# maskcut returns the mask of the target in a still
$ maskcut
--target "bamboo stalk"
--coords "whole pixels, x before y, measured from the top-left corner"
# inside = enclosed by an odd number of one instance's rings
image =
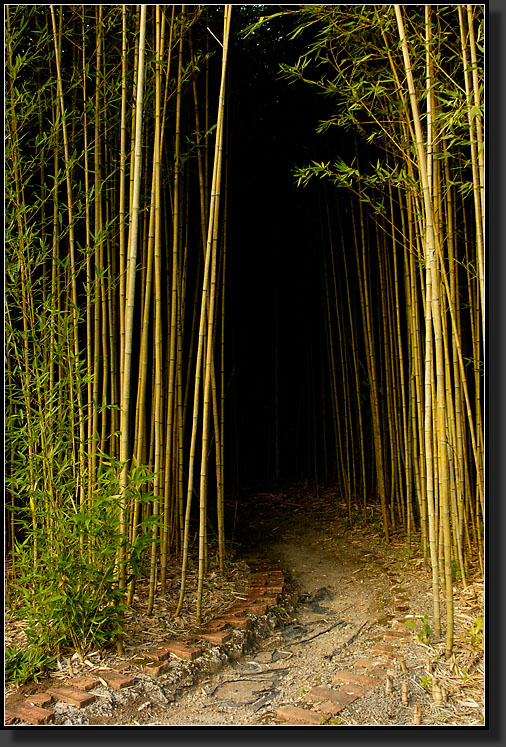
[[[178,285],[180,244],[180,233],[179,229],[180,213],[180,160],[181,156],[180,143],[183,45],[183,26],[181,26],[179,45],[176,99],[175,140],[174,157],[173,227],[172,244],[172,271],[170,311],[170,343],[166,437],[166,445],[167,455],[170,460],[172,454],[175,425],[174,394],[176,383],[175,379],[176,363]],[[170,491],[170,487],[166,484],[165,491],[163,515],[164,513],[161,555],[161,587],[162,593],[165,591],[169,525],[168,518]],[[182,11],[184,19],[184,5]],[[168,476],[170,480],[170,471]]]
[[[77,487],[80,503],[84,500],[83,476],[85,471],[84,462],[84,446],[85,442],[84,419],[81,385],[81,375],[77,364],[80,358],[78,327],[78,314],[76,261],[74,220],[69,145],[66,124],[66,114],[64,104],[60,60],[61,48],[58,47],[54,6],[50,6],[55,52],[55,59],[57,75],[57,92],[60,108],[65,168],[65,179],[67,188],[69,241],[69,250],[73,332],[73,344],[76,368],[75,373],[76,386],[74,390],[77,401],[79,428],[78,457],[79,469],[78,487]]]
[[[373,429],[374,449],[376,464],[376,473],[377,489],[380,499],[383,523],[383,530],[386,543],[390,541],[389,520],[386,497],[383,447],[381,435],[382,431],[380,415],[372,325],[369,297],[369,289],[366,268],[366,250],[365,223],[362,205],[360,201],[359,208],[362,253],[360,258],[357,242],[357,238],[355,233],[355,250],[359,275],[360,294],[361,302],[368,375],[369,380]]]
[[[471,38],[471,48],[473,72],[472,77],[468,70],[467,47],[465,29],[464,14],[462,6],[457,6],[460,30],[465,89],[467,102],[467,108],[471,154],[474,205],[475,209],[476,244],[477,254],[481,308],[483,312],[485,299],[484,278],[484,247],[483,243],[484,223],[484,211],[482,206],[483,188],[483,146],[481,130],[481,121],[479,113],[479,91],[477,77],[476,52],[474,42],[474,35],[471,6],[466,6],[469,26],[468,30]],[[480,139],[478,140],[478,127],[480,131]],[[478,151],[482,152],[479,158]],[[473,102],[475,111],[473,111]]]
[[[162,466],[162,314],[161,263],[161,154],[160,150],[161,140],[161,68],[160,63],[163,57],[163,32],[159,6],[155,6],[156,59],[158,63],[155,68],[155,124],[153,157],[154,187],[154,335],[154,356],[155,378],[153,399],[154,403],[154,483],[153,518],[158,517],[161,488],[163,483]],[[148,614],[152,614],[155,595],[158,526],[155,520],[152,527],[151,557],[149,594],[147,610]],[[161,553],[161,592],[165,591],[166,546],[162,544]],[[166,494],[163,507],[164,537],[168,510],[168,497]]]
[[[221,179],[223,159],[223,141],[226,75],[230,26],[232,6],[226,5],[224,11],[222,68],[218,110],[218,114],[213,175],[213,186],[211,194],[211,205],[206,254],[211,253],[211,265],[209,285],[209,304],[207,314],[206,356],[204,374],[202,441],[200,486],[199,560],[199,566],[197,596],[197,618],[200,623],[202,612],[202,602],[205,560],[207,505],[207,471],[209,428],[209,422],[211,371],[214,367],[213,353],[214,329],[214,316],[217,275],[217,253]],[[205,317],[205,304],[208,295],[202,292],[203,304],[201,314],[202,321]]]
[[[190,518],[198,418],[202,360],[204,349],[204,340],[207,340],[206,358],[204,372],[204,385],[200,495],[199,548],[199,575],[197,595],[197,618],[201,617],[204,559],[204,544],[206,517],[207,440],[208,436],[210,370],[212,358],[212,348],[214,315],[213,313],[216,276],[212,274],[212,266],[216,274],[216,264],[211,259],[216,256],[216,249],[218,222],[219,190],[221,171],[221,154],[223,131],[224,93],[228,38],[230,27],[231,6],[225,6],[224,21],[222,71],[216,133],[215,151],[208,232],[203,280],[194,393],[193,418],[188,475],[188,489],[186,505],[180,597],[175,615],[180,615],[185,592]],[[206,336],[205,330],[206,312],[209,307]]]
[[[146,6],[142,5],[140,11],[139,30],[137,91],[135,111],[136,122],[135,127],[135,153],[131,221],[128,243],[128,255],[125,294],[124,326],[125,332],[123,375],[121,389],[120,446],[120,461],[122,465],[120,481],[122,499],[120,506],[120,535],[125,541],[127,534],[127,516],[126,493],[128,482],[130,400],[134,304],[135,294],[135,281],[137,250],[140,203],[140,190],[142,149],[142,122],[145,42],[146,30]],[[120,548],[118,560],[120,589],[125,589],[126,571],[126,548],[124,542]]]

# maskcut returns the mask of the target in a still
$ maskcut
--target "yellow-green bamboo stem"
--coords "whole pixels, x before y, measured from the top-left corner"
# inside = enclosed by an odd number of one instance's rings
[[[119,554],[119,584],[121,589],[125,589],[126,569],[126,551],[125,542],[127,535],[127,516],[126,493],[128,484],[129,456],[129,429],[132,350],[136,267],[140,202],[140,193],[142,150],[142,119],[144,84],[144,62],[146,27],[146,5],[140,8],[137,90],[135,112],[135,153],[133,191],[131,211],[131,222],[128,245],[127,273],[125,291],[125,331],[123,377],[121,389],[120,446],[120,461],[122,465],[120,481],[121,499],[119,522],[120,526],[120,535],[123,540]]]

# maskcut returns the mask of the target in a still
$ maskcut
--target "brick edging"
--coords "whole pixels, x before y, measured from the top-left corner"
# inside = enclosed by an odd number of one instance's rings
[[[277,564],[255,560],[248,562],[251,574],[247,591],[240,600],[208,622],[194,635],[182,641],[165,641],[130,662],[129,668],[141,668],[144,674],[153,679],[160,677],[169,668],[168,659],[172,656],[190,664],[202,656],[206,645],[217,647],[226,655],[229,642],[235,633],[245,638],[254,631],[256,619],[264,615],[279,603],[295,606],[297,599],[287,592],[285,577]],[[322,725],[370,690],[379,686],[388,678],[386,669],[390,663],[403,658],[398,646],[413,638],[409,632],[398,628],[395,620],[384,634],[382,643],[376,643],[370,650],[370,658],[364,656],[355,662],[354,669],[360,671],[335,671],[332,684],[336,687],[315,686],[303,696],[302,703],[284,705],[277,710],[275,718],[279,726]],[[138,678],[133,674],[103,669],[91,675],[71,678],[66,682],[28,696],[24,702],[6,702],[5,725],[12,726],[17,720],[32,726],[54,723],[55,711],[48,707],[55,701],[62,701],[83,709],[95,701],[96,696],[89,692],[99,683],[116,690],[133,685]]]
[[[340,687],[329,687],[315,686],[303,696],[302,703],[285,705],[278,709],[275,717],[279,726],[296,725],[316,726],[323,725],[370,690],[378,687],[386,681],[388,665],[403,658],[403,654],[399,651],[398,645],[412,640],[412,635],[408,632],[396,630],[396,622],[394,621],[391,628],[384,633],[383,640],[390,643],[378,643],[371,647],[370,652],[371,658],[363,657],[355,661],[354,668],[361,672],[340,670],[334,674],[332,684]]]
[[[294,605],[297,599],[286,593],[285,575],[277,564],[256,558],[246,561],[250,571],[250,580],[243,598],[208,622],[194,635],[183,640],[166,641],[130,661],[129,669],[141,667],[143,674],[156,679],[169,669],[168,659],[171,655],[187,663],[193,662],[204,654],[203,646],[210,644],[218,647],[226,654],[226,645],[236,632],[242,637],[253,636],[256,619],[268,613],[279,603]],[[16,726],[16,721],[29,725],[40,725],[54,723],[55,710],[45,707],[59,701],[67,703],[79,708],[84,708],[96,700],[96,696],[89,692],[96,686],[105,682],[107,687],[118,690],[135,683],[138,677],[114,670],[100,670],[92,675],[78,676],[26,697],[25,702],[12,697],[5,702],[5,726]]]

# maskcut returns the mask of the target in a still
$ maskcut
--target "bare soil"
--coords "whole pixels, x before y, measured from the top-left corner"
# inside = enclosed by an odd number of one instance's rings
[[[351,526],[347,510],[329,489],[317,491],[303,485],[273,493],[253,493],[241,508],[238,551],[224,579],[215,571],[206,583],[206,620],[216,616],[244,592],[249,570],[242,558],[252,555],[277,562],[286,574],[288,592],[275,613],[258,622],[253,644],[239,645],[225,658],[217,647],[207,649],[206,654],[190,664],[174,660],[169,671],[155,679],[141,674],[133,686],[117,692],[99,686],[91,691],[98,696],[94,704],[82,709],[57,703],[55,725],[154,726],[277,726],[283,723],[277,714],[280,706],[295,705],[316,709],[307,694],[315,686],[331,687],[336,672],[361,670],[354,665],[361,659],[371,657],[371,650],[400,619],[410,634],[399,642],[397,658],[384,657],[387,678],[342,710],[330,724],[343,726],[412,725],[416,706],[420,707],[421,725],[477,726],[484,725],[483,617],[483,581],[479,571],[470,574],[466,589],[456,580],[454,588],[455,620],[455,648],[450,660],[444,658],[445,641],[433,634],[431,576],[414,537],[409,547],[403,534],[394,532],[389,546],[384,544],[376,511],[368,507],[365,517],[357,505]],[[175,590],[159,600],[153,618],[144,614],[144,590],[139,586],[137,604],[131,614],[122,658],[113,653],[92,653],[84,663],[74,659],[61,662],[59,670],[47,678],[49,682],[106,667],[125,669],[132,657],[167,640],[186,637],[195,629],[194,598],[196,579],[191,575],[188,602],[182,618],[173,618]],[[49,685],[43,682],[16,689],[20,698]],[[402,698],[403,682],[408,696]]]

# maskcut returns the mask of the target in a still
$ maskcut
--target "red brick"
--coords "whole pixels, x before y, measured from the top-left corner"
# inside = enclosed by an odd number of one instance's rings
[[[223,616],[219,619],[225,620],[232,628],[234,628],[242,630],[246,630],[250,628],[252,624],[251,619],[246,617],[237,617],[233,616],[227,617]]]
[[[94,677],[82,676],[71,679],[68,683],[70,686],[78,688],[87,691],[95,687],[100,684],[100,680]]]
[[[32,695],[27,696],[26,701],[27,704],[43,707],[51,703],[53,699],[51,695],[45,691],[41,693],[35,693]]]
[[[247,600],[248,606],[261,605],[266,605],[266,609],[276,606],[278,604],[279,598],[278,596],[272,596],[266,594],[264,595],[260,594]]]
[[[365,658],[361,658],[355,662],[354,666],[357,668],[373,669],[375,674],[382,675],[386,674],[384,671],[387,667],[386,663],[376,659]]]
[[[172,654],[178,657],[178,658],[190,661],[194,660],[202,654],[202,649],[197,647],[191,646],[183,642],[174,641],[166,645],[167,650]]]
[[[162,661],[168,659],[171,652],[168,646],[160,646],[145,652],[145,656],[146,656],[153,660],[158,661]]]
[[[387,675],[387,667],[381,668],[376,666],[376,667],[369,669],[363,670],[364,674],[373,678],[377,680],[381,684],[384,680]]]
[[[276,597],[276,602],[283,590],[284,589],[280,586],[273,587],[269,586],[264,587],[250,587],[247,596],[249,598],[259,597],[263,598],[268,597]]]
[[[279,597],[260,593],[261,594],[256,593],[256,594],[249,596],[248,597],[245,603],[249,606],[256,605],[267,605],[267,607],[276,605]]]
[[[247,612],[249,611],[247,602],[240,602],[242,603],[237,603],[234,607],[227,610],[226,615],[231,619],[238,619],[244,617]]]
[[[96,696],[88,693],[85,691],[70,687],[61,687],[57,688],[51,688],[46,691],[56,699],[63,701],[76,707],[81,708],[89,704],[95,700]]]
[[[231,630],[224,630],[226,631],[209,632],[198,634],[198,638],[220,645],[226,642],[231,638],[232,634]]]
[[[278,587],[282,589],[284,588],[285,582],[284,578],[282,574],[278,575],[280,576],[274,576],[270,577],[268,583],[267,582],[267,587]]]
[[[257,573],[253,574],[249,580],[249,586],[257,586],[280,585],[284,584],[284,575],[280,572],[265,572],[261,573]]]
[[[158,664],[151,663],[144,666],[143,668],[146,673],[151,676],[156,677],[165,672],[169,669],[169,664],[166,662],[162,662]]]
[[[395,649],[392,645],[378,643],[374,645],[371,649],[372,654],[373,653],[390,654],[395,654]]]
[[[318,709],[321,714],[327,719],[334,717],[347,707],[347,705],[338,703],[328,700],[322,701],[318,704]]]
[[[410,636],[410,633],[408,631],[392,630],[386,632],[383,637],[383,640],[387,641],[390,640],[399,640]]]
[[[259,592],[260,590],[269,591],[275,593],[281,593],[283,590],[283,581],[269,581],[265,583],[252,583],[247,587],[251,591]]]
[[[205,624],[204,632],[219,632],[226,629],[229,625],[228,621],[223,620],[223,618],[218,618]]]
[[[369,688],[357,685],[358,684],[343,684],[337,692],[348,695],[358,697],[366,693]]]
[[[237,608],[237,611],[240,611],[241,615],[249,614],[254,615],[264,615],[269,607],[269,604],[265,601],[255,600],[257,601],[248,601],[244,602],[241,606]]]
[[[272,602],[266,600],[262,601],[258,600],[249,604],[247,609],[250,613],[254,615],[259,616],[265,615],[270,606],[271,606]]]
[[[97,672],[98,676],[107,682],[107,684],[115,690],[118,690],[124,687],[126,687],[134,683],[135,679],[134,677],[127,676],[115,671],[107,670],[101,670]]]
[[[276,717],[284,721],[294,721],[314,725],[321,725],[322,719],[321,714],[300,707],[288,705],[278,709]]]
[[[154,663],[154,660],[150,657],[146,655],[139,655],[131,659],[129,663],[130,668],[135,667],[143,667],[155,664]]]
[[[241,617],[244,612],[244,608],[246,604],[246,598],[242,599],[242,600],[235,603],[224,612],[223,616],[232,617],[236,616]]]
[[[356,700],[356,696],[346,694],[334,689],[319,686],[311,689],[304,697],[307,699],[329,701],[337,705],[341,706],[340,711],[355,700]]]
[[[314,688],[304,696],[304,700],[311,702],[317,702],[313,709],[326,719],[332,718],[346,708],[349,703],[347,702],[342,702],[336,699],[337,692],[323,687]],[[324,693],[328,692],[331,697],[329,698],[325,698]],[[315,694],[315,690],[321,692],[321,695]],[[351,703],[355,699],[350,696]]]
[[[255,573],[250,577],[249,582],[249,586],[266,586],[269,582],[269,577],[267,573],[263,572],[261,573]]]
[[[372,687],[376,686],[380,684],[380,680],[377,678],[365,675],[348,672],[337,672],[333,678],[333,682],[342,682]]]
[[[37,706],[33,706],[22,703],[16,703],[5,709],[5,717],[10,720],[10,724],[14,718],[19,719],[28,724],[33,724],[37,725],[49,722],[54,720],[54,711],[43,708]]]
[[[402,630],[406,632],[406,627],[405,623],[408,622],[413,622],[413,618],[411,617],[405,617],[398,619],[394,619],[391,624],[393,629],[395,629]]]

